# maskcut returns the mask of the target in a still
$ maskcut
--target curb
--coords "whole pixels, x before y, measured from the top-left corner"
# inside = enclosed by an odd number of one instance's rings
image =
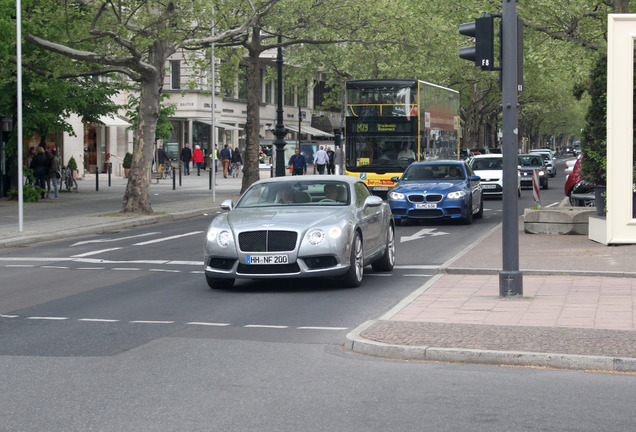
[[[544,353],[513,351],[503,351],[451,348],[441,348],[425,346],[416,346],[394,345],[369,340],[362,337],[361,333],[378,320],[372,320],[364,323],[346,335],[345,349],[355,353],[377,357],[399,360],[410,360],[507,366],[516,366],[539,367],[570,370],[622,372],[636,372],[636,358],[631,358],[577,355],[553,353]]]

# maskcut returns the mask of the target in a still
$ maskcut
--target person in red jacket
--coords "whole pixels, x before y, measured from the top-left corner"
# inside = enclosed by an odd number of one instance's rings
[[[197,175],[200,176],[200,173],[201,165],[204,161],[204,158],[203,153],[199,145],[196,145],[193,154],[192,159],[196,165],[197,167]]]

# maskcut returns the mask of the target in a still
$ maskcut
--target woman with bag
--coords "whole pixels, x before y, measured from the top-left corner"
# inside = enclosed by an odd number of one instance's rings
[[[193,153],[192,159],[197,166],[197,175],[200,176],[201,165],[204,161],[204,158],[203,153],[199,145],[195,145],[195,149]]]

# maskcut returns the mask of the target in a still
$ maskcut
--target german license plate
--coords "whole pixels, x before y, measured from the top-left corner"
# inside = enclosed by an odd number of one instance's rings
[[[387,187],[373,187],[372,190],[377,191],[388,191],[389,188]]]
[[[496,185],[494,184],[482,184],[482,188],[485,189],[495,189],[496,187]]]
[[[433,209],[437,208],[437,204],[435,203],[416,203],[415,206],[416,209]]]
[[[287,264],[289,261],[288,255],[280,254],[282,255],[247,255],[247,264],[260,265],[283,264]]]

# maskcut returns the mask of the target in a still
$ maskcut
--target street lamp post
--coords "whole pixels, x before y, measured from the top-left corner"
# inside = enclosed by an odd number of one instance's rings
[[[282,69],[283,63],[282,48],[280,45],[282,41],[282,38],[279,34],[278,39],[279,46],[277,52],[277,58],[276,62],[277,66],[277,80],[278,84],[277,95],[278,99],[277,110],[277,123],[273,132],[276,138],[274,141],[276,160],[276,169],[275,171],[276,177],[285,176],[284,149],[286,143],[284,139],[288,131],[284,126],[283,121],[283,76]]]
[[[303,110],[302,112],[300,105],[299,104],[298,119],[298,147],[300,150],[301,140],[301,128],[302,120],[305,118],[306,114]]]

